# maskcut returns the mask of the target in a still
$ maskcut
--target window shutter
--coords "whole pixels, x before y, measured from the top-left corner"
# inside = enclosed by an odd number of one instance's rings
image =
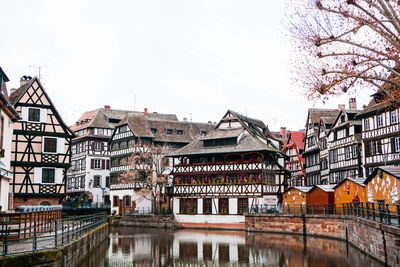
[[[101,142],[101,151],[105,150],[104,149],[104,142]]]
[[[110,168],[110,160],[106,160],[106,169],[109,170]]]
[[[94,169],[94,159],[91,159],[91,169]]]
[[[105,169],[105,161],[103,158],[101,165],[101,169]]]
[[[391,153],[395,153],[396,149],[395,151],[395,139],[393,136],[391,139]]]

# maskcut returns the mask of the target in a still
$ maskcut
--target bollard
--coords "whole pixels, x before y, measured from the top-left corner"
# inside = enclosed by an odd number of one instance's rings
[[[64,243],[64,222],[61,218],[61,220],[62,226],[61,224],[62,233],[61,240],[62,238],[61,242],[62,241],[61,245],[65,244]]]
[[[370,215],[369,212],[369,204],[367,201],[366,206],[366,214],[368,220]]]

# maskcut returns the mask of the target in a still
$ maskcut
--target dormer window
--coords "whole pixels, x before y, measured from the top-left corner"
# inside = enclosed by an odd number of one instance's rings
[[[157,133],[157,129],[155,128],[151,128],[151,132],[154,134]]]
[[[341,118],[341,123],[344,123],[345,121],[345,115],[342,115]]]
[[[177,130],[177,135],[183,135],[183,130]]]
[[[201,136],[205,136],[207,133],[207,131],[203,131],[203,130],[200,132]]]
[[[29,121],[36,122],[40,122],[40,109],[34,108],[29,108],[28,119]]]
[[[377,127],[383,127],[383,114],[379,114],[377,117]]]
[[[167,134],[168,135],[172,135],[173,131],[172,129],[168,129],[166,130]]]
[[[125,125],[120,127],[120,131],[118,132],[123,133],[128,131],[128,127],[129,126]]]

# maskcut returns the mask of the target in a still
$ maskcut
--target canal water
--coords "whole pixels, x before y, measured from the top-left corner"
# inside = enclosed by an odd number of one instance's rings
[[[347,266],[351,267],[384,266],[343,242],[334,240],[288,235],[283,235],[260,233],[249,233],[238,231],[168,230],[150,228],[112,227],[109,241],[103,242],[88,258],[82,266],[120,267],[137,266],[294,266],[298,267],[305,266]]]

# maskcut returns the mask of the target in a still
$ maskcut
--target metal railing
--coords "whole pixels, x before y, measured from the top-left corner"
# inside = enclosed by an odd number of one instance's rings
[[[340,215],[365,218],[382,223],[395,226],[400,227],[400,204],[372,203],[368,202],[353,203],[331,204],[288,204],[279,210],[273,206],[254,206],[249,208],[248,214],[285,214],[302,215],[309,214]]]
[[[29,230],[25,229],[20,229],[21,232],[29,232],[29,234],[23,236],[23,238],[19,235],[14,235],[12,230],[11,225],[15,225],[14,222],[0,222],[0,254],[3,256],[26,253],[57,248],[77,239],[97,227],[106,223],[107,221],[107,213],[100,213],[91,215],[68,217],[48,221],[45,226],[42,225],[36,221],[27,226],[19,226],[22,227],[29,227]]]
[[[132,207],[123,207],[122,210],[122,214],[119,215],[164,215],[171,214],[174,212],[170,209],[153,209],[149,207],[136,208]]]

